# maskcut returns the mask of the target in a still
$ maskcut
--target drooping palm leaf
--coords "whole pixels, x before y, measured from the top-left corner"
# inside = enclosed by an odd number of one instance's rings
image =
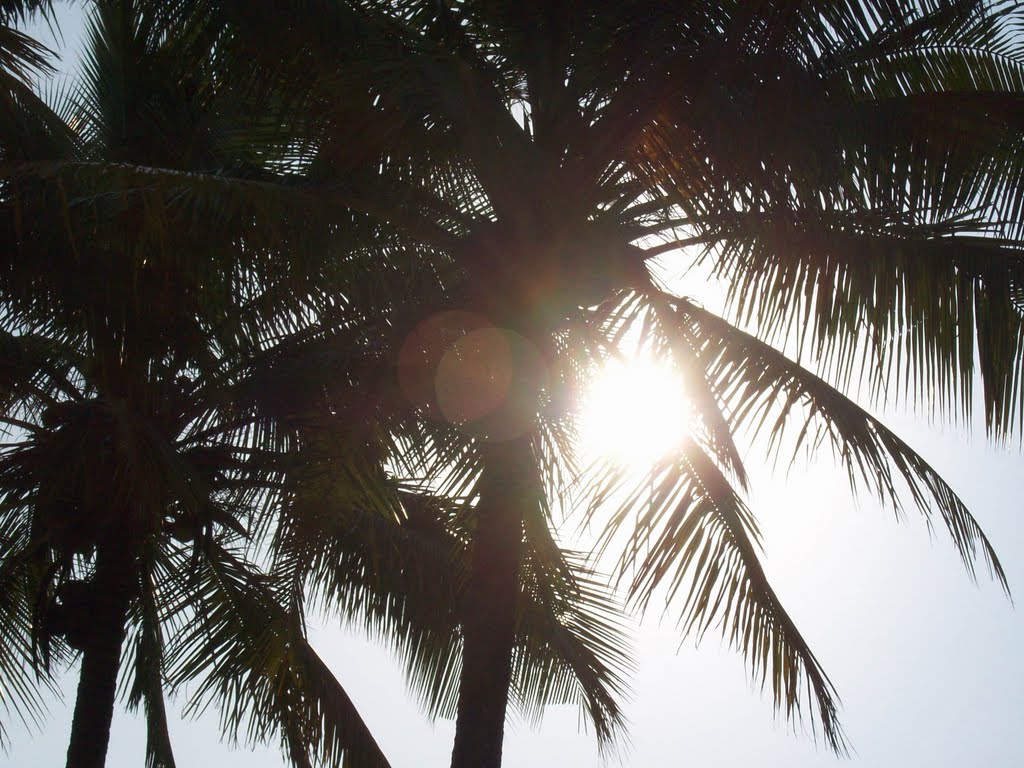
[[[214,544],[191,579],[179,568],[177,577],[182,588],[200,588],[202,597],[189,627],[170,650],[172,682],[201,678],[191,708],[200,711],[210,700],[219,702],[224,726],[229,733],[244,733],[250,738],[263,742],[276,735],[294,765],[388,766],[387,762],[347,694],[309,644],[299,619],[280,605],[266,580],[226,549]]]
[[[604,523],[602,536],[605,547],[625,528],[626,544],[622,544],[617,567],[629,583],[628,593],[644,609],[655,595],[663,595],[668,610],[677,615],[683,633],[699,636],[718,625],[726,641],[744,656],[756,680],[771,687],[776,709],[795,719],[806,707],[813,716],[812,727],[820,724],[826,743],[839,754],[846,753],[847,743],[838,719],[838,701],[833,685],[768,582],[758,557],[760,535],[753,516],[714,461],[692,440],[687,440],[670,459],[662,461],[638,482],[606,473],[597,498],[618,494],[614,516]],[[589,516],[601,522],[599,510],[592,507]],[[812,701],[802,698],[805,689]]]
[[[915,504],[927,518],[936,513],[949,533],[969,573],[974,576],[977,561],[983,562],[1005,591],[1009,589],[1005,573],[991,544],[958,496],[923,458],[861,407],[838,392],[824,380],[797,365],[770,346],[728,324],[710,312],[681,299],[677,304],[680,321],[702,342],[701,357],[721,401],[728,406],[733,428],[767,429],[769,442],[776,445],[789,425],[789,417],[799,407],[797,445],[818,445],[827,441],[845,467],[853,487],[863,484],[881,499],[900,509],[900,479]]]

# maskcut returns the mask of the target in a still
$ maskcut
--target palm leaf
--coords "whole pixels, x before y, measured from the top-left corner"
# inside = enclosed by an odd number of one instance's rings
[[[244,728],[250,739],[265,741],[276,734],[294,765],[335,765],[384,766],[388,764],[352,702],[305,637],[299,618],[280,607],[267,581],[231,553],[215,544],[194,577],[203,597],[189,628],[170,651],[173,684],[200,677],[189,711],[200,712],[209,701],[220,702],[225,731],[237,734]]]
[[[914,504],[929,519],[936,513],[955,544],[961,558],[972,577],[979,559],[1008,593],[1007,577],[991,544],[961,500],[929,464],[876,419],[817,376],[798,366],[772,347],[739,330],[709,312],[685,300],[676,300],[680,322],[688,325],[691,332],[702,341],[702,359],[721,401],[729,406],[731,422],[735,428],[750,427],[756,431],[767,427],[770,442],[777,444],[787,426],[787,417],[798,405],[804,412],[796,445],[817,445],[826,440],[846,468],[852,485],[863,484],[900,510],[899,478],[904,483]],[[780,406],[774,422],[767,420],[777,402]]]
[[[848,749],[838,718],[838,701],[832,684],[768,582],[757,555],[760,541],[755,519],[712,459],[693,440],[687,440],[671,459],[664,460],[640,482],[605,472],[587,517],[598,519],[606,498],[627,493],[603,528],[601,548],[614,547],[618,532],[625,526],[628,532],[618,560],[618,571],[629,580],[628,595],[644,609],[655,595],[664,595],[666,610],[678,614],[682,633],[700,636],[717,624],[730,645],[745,656],[755,679],[771,686],[775,707],[790,717],[798,717],[804,706],[810,707],[829,747],[841,755]],[[811,702],[803,700],[802,691],[806,690]]]

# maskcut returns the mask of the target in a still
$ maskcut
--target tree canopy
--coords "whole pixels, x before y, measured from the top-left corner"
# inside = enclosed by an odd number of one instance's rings
[[[719,630],[789,718],[806,711],[833,751],[846,751],[834,687],[766,577],[746,462],[755,451],[830,450],[856,488],[899,510],[911,506],[948,533],[972,578],[980,567],[1010,590],[994,549],[954,489],[916,452],[846,392],[865,384],[870,403],[894,402],[968,420],[977,388],[992,439],[1020,439],[1024,416],[1024,14],[1016,2],[732,2],[429,0],[94,0],[82,70],[69,87],[45,87],[49,53],[16,25],[50,3],[2,3],[0,298],[4,353],[0,382],[8,437],[0,450],[0,580],[4,582],[0,696],[12,711],[35,713],[52,662],[82,656],[79,697],[107,701],[105,721],[76,714],[68,765],[102,765],[119,667],[134,668],[129,701],[147,710],[151,766],[173,765],[162,694],[196,680],[198,702],[216,700],[228,731],[280,740],[293,764],[387,764],[356,710],[304,638],[309,606],[364,624],[401,653],[413,687],[432,714],[458,718],[452,766],[498,766],[508,702],[531,714],[554,702],[579,702],[605,748],[625,735],[620,706],[630,666],[623,616],[665,600],[683,636]],[[694,427],[642,475],[611,463],[584,466],[578,429],[580,395],[603,363],[637,346],[669,362],[696,415]],[[658,275],[670,263],[727,288],[723,307],[710,308]],[[563,520],[588,522],[599,534],[592,552],[559,535]]]

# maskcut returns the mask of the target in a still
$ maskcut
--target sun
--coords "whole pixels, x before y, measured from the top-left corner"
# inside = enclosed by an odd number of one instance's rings
[[[635,357],[614,359],[607,362],[594,378],[585,392],[581,404],[580,434],[582,455],[591,460],[607,460],[620,465],[641,468],[667,455],[691,434],[695,413],[686,392],[681,373],[669,364],[642,354]]]

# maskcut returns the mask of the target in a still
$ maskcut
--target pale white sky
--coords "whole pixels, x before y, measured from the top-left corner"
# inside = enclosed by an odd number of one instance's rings
[[[933,542],[918,517],[900,525],[871,498],[851,499],[845,476],[827,460],[774,474],[751,455],[747,457],[752,490],[748,500],[764,528],[766,569],[777,592],[835,683],[843,702],[842,720],[856,752],[848,763],[867,768],[1018,766],[1024,751],[1024,618],[987,579],[975,587],[966,576],[951,544],[938,534]],[[700,648],[679,641],[668,618],[661,626],[651,620],[637,635],[634,699],[628,707],[631,744],[622,750],[622,765],[646,768],[743,766],[815,768],[842,764],[809,736],[773,717],[770,695],[751,685],[741,657],[723,648],[710,632]],[[958,491],[995,544],[1019,601],[1024,593],[1024,463],[1018,450],[1003,450],[987,444],[981,428],[932,427],[905,413],[884,413],[886,423],[924,455]],[[395,768],[448,765],[453,732],[452,722],[428,723],[407,694],[399,666],[389,653],[328,624],[313,631],[314,644],[353,698]],[[505,768],[598,765],[593,737],[581,732],[575,708],[551,708],[538,731],[516,720],[508,725],[505,752]],[[222,744],[213,711],[194,722],[174,722],[172,738],[179,767],[216,764],[219,768],[268,768],[286,764],[276,745],[253,749]],[[74,699],[75,674],[66,681],[64,702],[54,701],[46,726],[39,732],[11,723],[12,743],[0,764],[15,766],[63,766]],[[145,736],[142,720],[117,713],[108,761],[109,768],[142,766]],[[62,27],[69,44],[77,37],[77,26],[68,20]]]

